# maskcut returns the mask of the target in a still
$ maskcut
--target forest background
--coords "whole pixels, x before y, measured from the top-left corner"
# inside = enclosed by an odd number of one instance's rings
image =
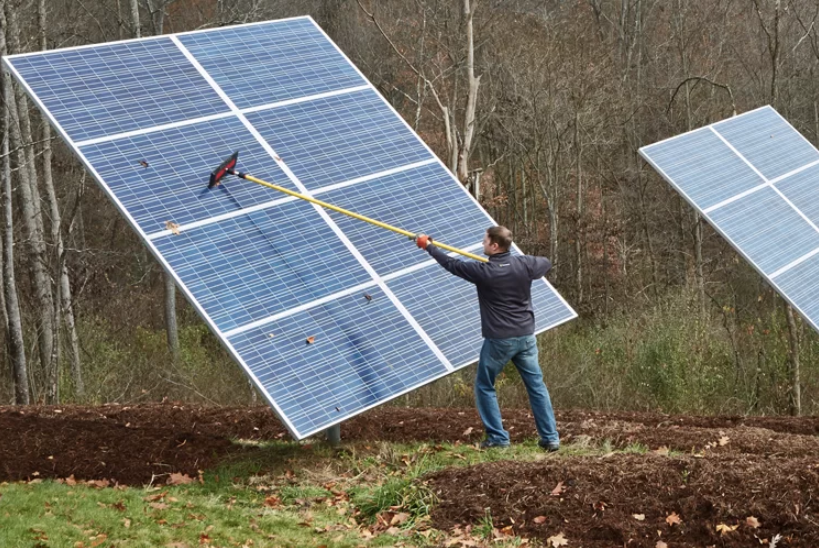
[[[308,14],[312,16],[500,223],[510,227],[524,252],[549,256],[555,266],[548,278],[580,313],[580,319],[540,336],[541,360],[555,406],[695,413],[814,414],[819,404],[819,336],[636,153],[641,146],[770,103],[813,144],[819,143],[819,28],[819,4],[813,0],[299,0],[0,0],[0,49],[3,55]],[[168,399],[223,404],[262,402],[241,371],[174,287],[118,212],[15,84],[3,73],[1,202],[3,354],[0,358],[0,403],[135,403]],[[398,399],[397,404],[419,406],[471,405],[471,368]],[[502,405],[525,405],[525,391],[511,369],[498,383]]]

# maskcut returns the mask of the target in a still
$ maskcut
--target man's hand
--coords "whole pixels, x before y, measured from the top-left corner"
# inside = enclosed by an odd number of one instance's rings
[[[425,234],[418,234],[415,239],[415,242],[418,247],[425,250],[427,249],[428,245],[433,244],[433,238]]]

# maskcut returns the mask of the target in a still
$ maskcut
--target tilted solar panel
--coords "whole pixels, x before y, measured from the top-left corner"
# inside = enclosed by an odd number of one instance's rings
[[[819,190],[819,152],[771,107],[767,106],[640,149],[640,154],[748,260],[815,328],[819,330]]]
[[[266,397],[295,438],[303,438],[459,369],[476,360],[481,342],[475,288],[445,272],[404,238],[236,178],[208,190],[208,174],[235,149],[241,151],[239,169],[286,188],[311,195],[391,224],[435,235],[453,245],[478,250],[485,228],[494,223],[417,136],[310,18],[305,17],[3,58],[8,67],[64,137],[218,337]],[[533,284],[533,301],[538,333],[574,318],[576,314],[546,281]]]

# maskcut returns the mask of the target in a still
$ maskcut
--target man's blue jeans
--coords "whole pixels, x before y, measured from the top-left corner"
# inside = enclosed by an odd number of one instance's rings
[[[502,420],[495,389],[495,379],[510,359],[516,367],[526,388],[537,431],[541,439],[549,443],[556,443],[560,440],[548,391],[544,383],[538,360],[538,352],[535,335],[503,339],[485,339],[481,350],[475,383],[476,404],[487,434],[487,440],[502,445],[510,444],[509,433],[503,429]]]

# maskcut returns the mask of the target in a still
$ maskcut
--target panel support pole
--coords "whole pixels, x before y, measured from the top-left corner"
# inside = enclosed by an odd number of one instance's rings
[[[337,424],[326,429],[325,433],[327,442],[331,445],[335,446],[340,444],[341,439],[340,424]]]

